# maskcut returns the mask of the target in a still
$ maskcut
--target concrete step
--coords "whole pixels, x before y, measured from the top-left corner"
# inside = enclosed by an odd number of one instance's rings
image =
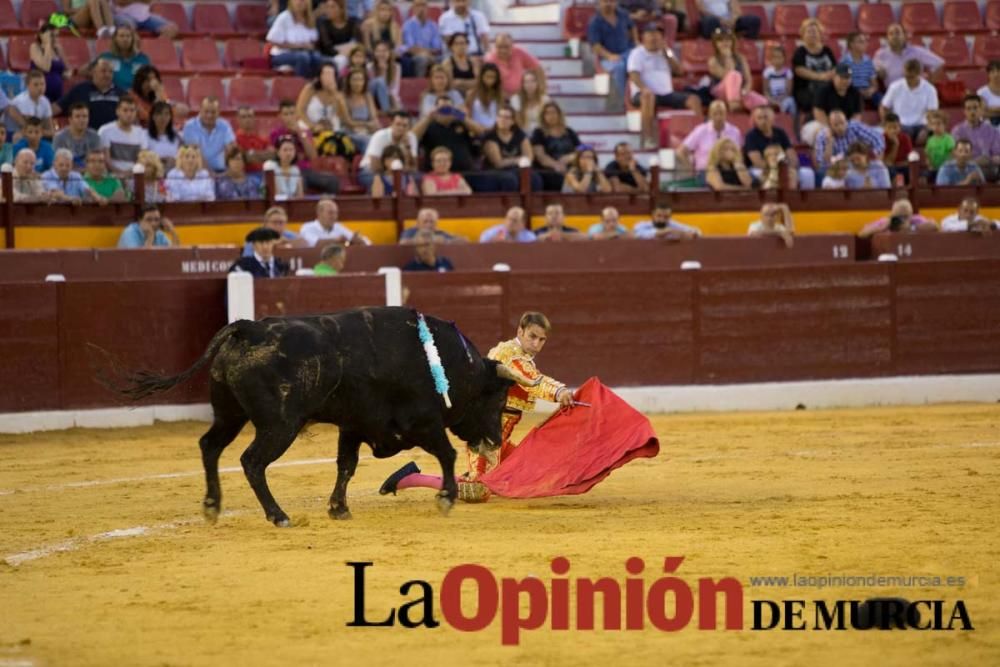
[[[560,9],[559,2],[547,2],[549,3],[517,6],[509,6],[504,13],[505,20],[514,23],[557,23],[560,18]]]
[[[566,94],[578,94],[597,95],[599,91],[596,89],[594,77],[553,77],[548,80],[548,92],[551,95]]]
[[[583,62],[579,59],[561,57],[559,58],[539,58],[547,77],[579,77],[583,75]]]
[[[583,132],[628,132],[627,121],[624,113],[617,114],[611,113],[591,113],[587,114],[567,114],[567,124],[578,133]]]
[[[567,44],[564,40],[536,40],[522,39],[515,34],[515,44],[527,51],[539,59],[550,58],[561,58],[565,57]]]
[[[595,94],[552,94],[551,87],[549,89],[550,95],[554,101],[558,103],[563,111],[568,114],[581,113],[602,113],[606,111],[606,98]]]
[[[516,43],[520,40],[535,40],[558,41],[562,39],[562,27],[557,23],[529,23],[495,22],[491,25],[491,36],[504,32],[511,33]]]
[[[628,142],[634,150],[638,150],[640,145],[640,138],[638,133],[633,134],[625,132],[584,132],[578,134],[582,143],[589,145],[599,152],[613,152],[614,146],[620,142]]]

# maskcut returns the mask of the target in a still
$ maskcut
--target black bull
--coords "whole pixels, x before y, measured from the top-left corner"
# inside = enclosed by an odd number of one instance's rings
[[[210,388],[213,422],[200,441],[207,488],[203,506],[206,518],[214,522],[222,506],[217,461],[249,420],[256,428],[255,438],[240,458],[244,472],[268,519],[278,526],[289,525],[288,516],[278,505],[267,484],[265,468],[284,453],[309,421],[332,423],[339,427],[336,483],[329,502],[330,517],[351,518],[346,498],[347,486],[356,469],[361,443],[369,443],[376,458],[390,457],[405,449],[420,447],[437,458],[442,468],[443,488],[437,499],[442,512],[449,511],[458,493],[454,472],[456,454],[445,431],[446,427],[474,448],[496,449],[501,443],[500,418],[506,395],[514,380],[527,383],[501,364],[483,357],[453,324],[426,316],[449,381],[450,410],[437,392],[417,330],[417,314],[411,309],[386,307],[358,309],[321,316],[238,321],[218,331],[201,357],[188,370],[171,377],[146,372],[132,373],[118,390],[134,400],[164,391],[184,382],[212,358]]]

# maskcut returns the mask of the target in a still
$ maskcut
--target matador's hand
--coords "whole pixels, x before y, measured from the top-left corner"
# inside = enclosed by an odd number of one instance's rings
[[[572,391],[565,387],[563,387],[558,390],[555,398],[561,407],[572,407],[574,402]]]

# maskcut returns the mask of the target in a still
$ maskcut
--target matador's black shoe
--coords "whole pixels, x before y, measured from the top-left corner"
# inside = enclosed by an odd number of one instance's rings
[[[403,466],[398,470],[390,475],[382,484],[379,489],[379,495],[386,495],[391,494],[396,495],[397,489],[397,484],[404,478],[411,474],[421,473],[416,463],[411,461]]]

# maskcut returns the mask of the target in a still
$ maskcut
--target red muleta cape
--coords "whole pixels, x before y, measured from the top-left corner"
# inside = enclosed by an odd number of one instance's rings
[[[499,496],[513,498],[532,498],[586,493],[614,470],[639,457],[654,458],[659,452],[658,440],[649,420],[606,387],[595,377],[588,380],[576,391],[575,399],[591,405],[561,410],[527,434],[518,447],[494,469],[479,477],[479,481]]]

